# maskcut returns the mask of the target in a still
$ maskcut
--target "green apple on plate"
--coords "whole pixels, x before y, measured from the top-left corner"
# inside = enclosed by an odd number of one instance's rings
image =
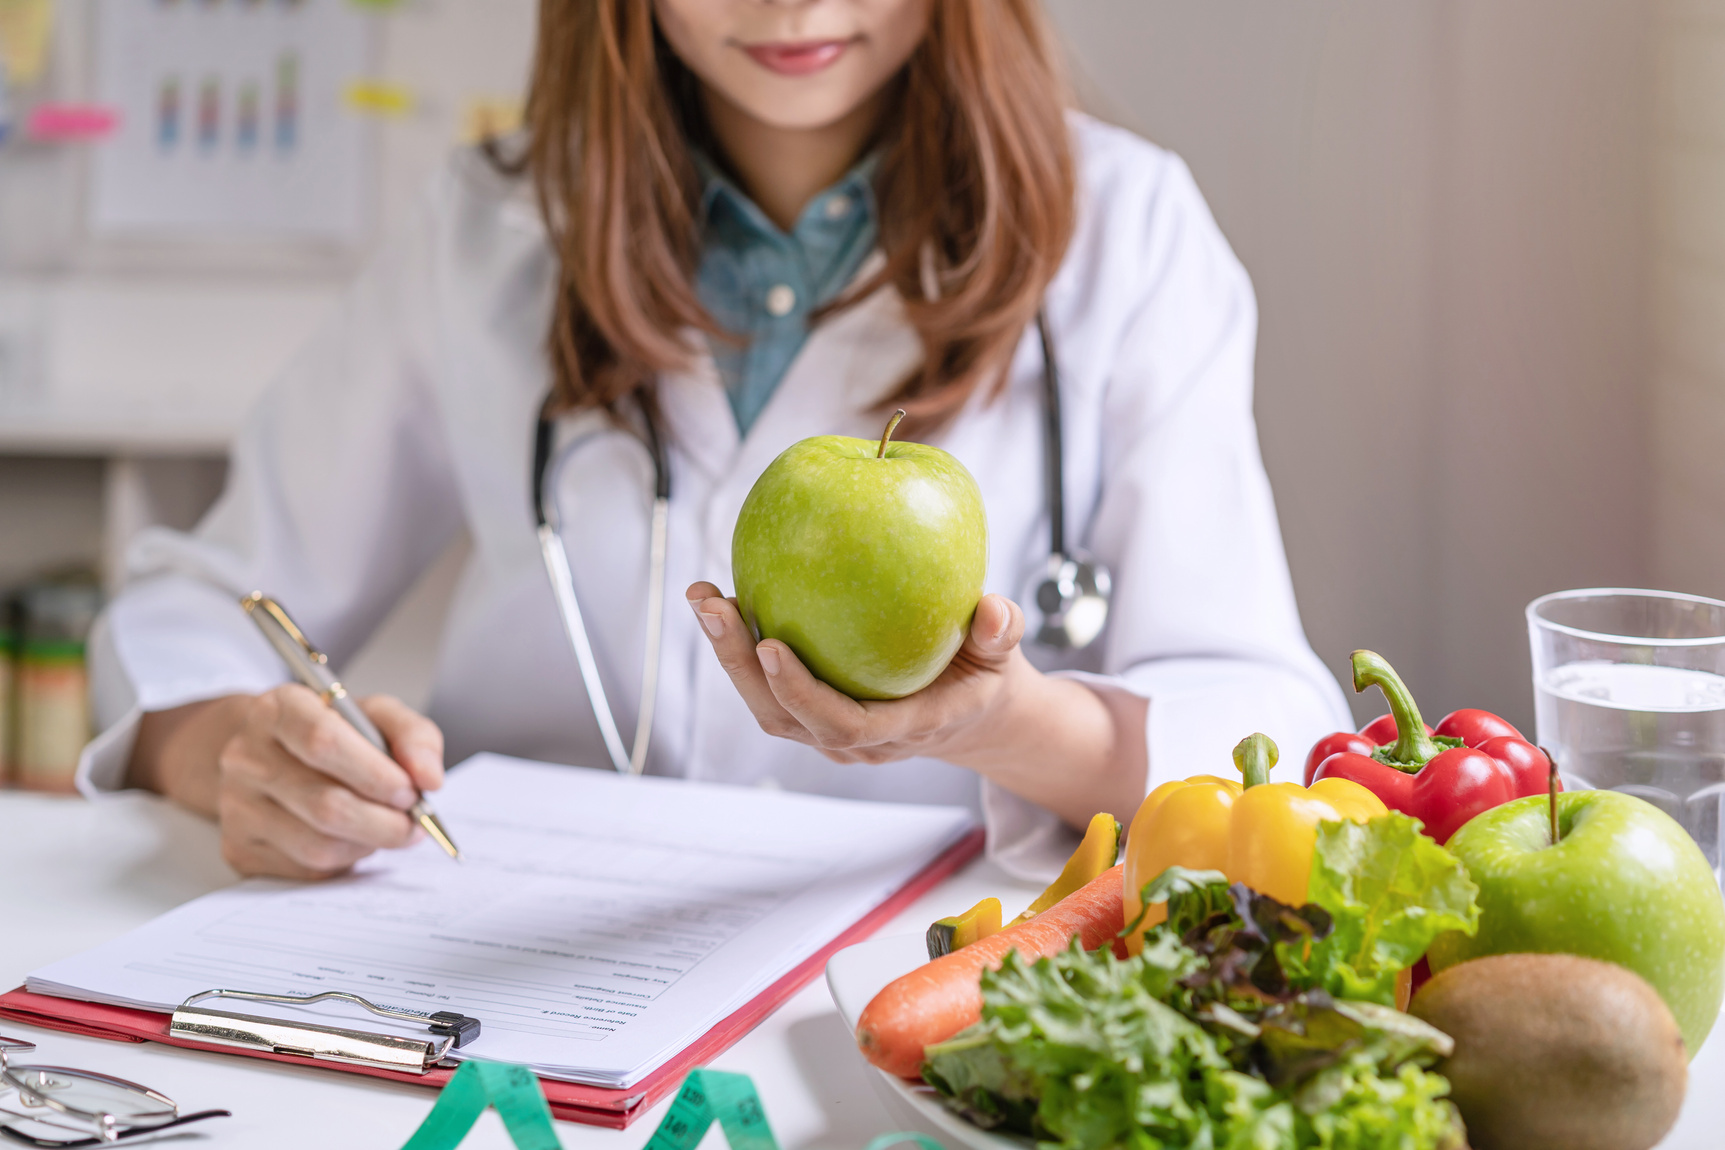
[[[878,442],[841,436],[815,436],[792,445],[767,467],[744,500],[733,536],[733,573],[739,611],[760,638],[784,641],[817,678],[855,699],[893,699],[921,690],[941,674],[963,643],[982,592],[987,560],[986,520],[980,489],[966,468],[948,452],[925,444],[890,441],[901,410]]]
[[[1433,973],[1478,956],[1520,952],[1567,953],[1616,963],[1643,977],[1664,999],[1681,1029],[1690,1058],[1697,1053],[1719,1014],[1725,983],[1725,898],[1702,852],[1680,825],[1650,803],[1619,791],[1585,790],[1556,795],[1558,842],[1552,842],[1550,800],[1543,796],[1525,797],[1484,812],[1466,823],[1447,843],[1479,888],[1480,928],[1472,938],[1451,932],[1436,939],[1427,956]]]

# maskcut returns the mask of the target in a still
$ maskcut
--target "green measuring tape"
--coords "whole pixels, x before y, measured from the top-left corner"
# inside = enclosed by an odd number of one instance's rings
[[[429,1115],[404,1146],[402,1150],[455,1150],[488,1106],[496,1108],[517,1150],[562,1150],[548,1106],[536,1077],[526,1067],[503,1063],[464,1061],[442,1090]]]
[[[747,1075],[698,1068],[691,1072],[673,1099],[670,1109],[647,1144],[646,1150],[695,1150],[713,1122],[718,1120],[732,1150],[779,1150],[752,1081]]]
[[[517,1150],[561,1150],[548,1106],[536,1077],[524,1066],[466,1060],[442,1091],[431,1112],[402,1150],[455,1150],[488,1106],[496,1107]],[[732,1150],[779,1150],[753,1082],[747,1075],[699,1068],[691,1072],[673,1099],[670,1108],[644,1150],[695,1150],[715,1120],[719,1123]],[[895,1132],[874,1138],[864,1150],[883,1150],[909,1141],[923,1150],[944,1150],[938,1142],[919,1133]]]

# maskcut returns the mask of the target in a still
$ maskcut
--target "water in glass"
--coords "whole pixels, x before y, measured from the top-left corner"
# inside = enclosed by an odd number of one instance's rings
[[[1537,728],[1558,762],[1566,788],[1616,789],[1652,802],[1681,824],[1699,844],[1716,874],[1720,873],[1721,795],[1725,793],[1725,686],[1725,676],[1686,668],[1592,661],[1566,663],[1546,671],[1536,683]]]

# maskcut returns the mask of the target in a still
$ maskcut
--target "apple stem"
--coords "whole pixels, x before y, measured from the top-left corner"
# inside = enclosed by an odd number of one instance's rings
[[[1539,747],[1540,752],[1545,755],[1548,761],[1548,790],[1551,845],[1556,846],[1560,840],[1558,820],[1559,771],[1553,755],[1543,747]]]
[[[896,428],[906,415],[906,410],[901,408],[896,410],[888,422],[881,438],[879,449],[877,453],[877,458],[883,458],[889,441]]]

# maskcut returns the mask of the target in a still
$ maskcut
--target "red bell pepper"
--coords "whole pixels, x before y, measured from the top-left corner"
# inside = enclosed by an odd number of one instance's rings
[[[1389,807],[1421,820],[1429,836],[1441,844],[1474,815],[1513,799],[1548,792],[1551,765],[1544,753],[1521,737],[1514,725],[1484,710],[1462,709],[1447,715],[1434,729],[1425,725],[1409,692],[1387,661],[1373,652],[1361,650],[1352,655],[1354,688],[1358,693],[1375,684],[1382,690],[1392,710],[1357,733],[1339,732],[1320,739],[1308,757],[1305,770],[1306,785],[1322,777],[1344,777],[1367,787]]]

